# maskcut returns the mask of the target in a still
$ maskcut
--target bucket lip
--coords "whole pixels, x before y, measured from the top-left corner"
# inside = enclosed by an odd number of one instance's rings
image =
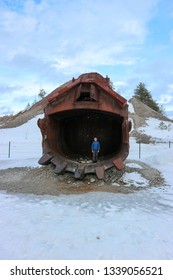
[[[115,167],[119,170],[122,170],[124,167],[123,161],[127,158],[126,157],[123,159],[118,155],[112,158],[96,162],[96,163],[91,162],[89,163],[80,163],[74,160],[69,159],[65,157],[55,154],[51,153],[53,152],[47,152],[49,153],[45,153],[41,158],[40,157],[39,164],[44,165],[53,164],[55,167],[55,173],[59,174],[63,172],[70,172],[74,173],[74,175],[77,170],[82,170],[82,174],[96,173],[98,168],[102,168],[105,172],[108,168]],[[44,163],[44,158],[46,159]]]

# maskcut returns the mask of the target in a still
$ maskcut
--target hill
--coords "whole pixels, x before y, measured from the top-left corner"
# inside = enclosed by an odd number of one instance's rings
[[[129,120],[130,118],[133,124],[131,134],[136,140],[141,142],[146,143],[154,142],[155,140],[151,136],[146,134],[142,132],[142,129],[140,132],[140,128],[144,126],[147,126],[147,120],[151,119],[155,119],[161,122],[173,122],[173,121],[168,118],[160,113],[157,112],[152,109],[134,97],[129,100]]]
[[[164,121],[171,121],[170,119],[160,113],[156,111],[155,111],[139,100],[134,97],[129,100],[129,104],[132,104],[133,106],[134,111],[129,111],[129,117],[133,118],[135,126],[136,127],[142,126],[147,118],[155,118]]]
[[[30,109],[21,111],[18,113],[14,115],[0,117],[0,127],[3,128],[11,128],[19,126],[27,122],[36,116],[43,113],[43,110],[47,102],[47,97],[46,97],[42,100],[41,100],[32,106]]]

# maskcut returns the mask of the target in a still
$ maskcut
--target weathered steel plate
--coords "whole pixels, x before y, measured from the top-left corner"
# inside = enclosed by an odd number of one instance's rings
[[[97,166],[95,169],[96,174],[98,178],[99,179],[103,179],[104,177],[104,171],[105,171],[103,166],[101,165],[102,166]]]
[[[49,164],[53,157],[53,155],[48,154],[44,154],[40,159],[38,162],[40,165],[45,165]]]
[[[57,164],[54,170],[55,173],[58,174],[62,173],[66,168],[67,164],[68,163],[64,162],[60,163],[58,166]]]
[[[128,107],[127,100],[112,89],[109,77],[104,77],[98,73],[85,73],[81,75],[76,79],[75,78],[56,89],[47,97],[44,109],[44,118],[38,120],[38,125],[41,131],[42,137],[42,146],[44,155],[38,162],[43,165],[51,163],[55,165],[55,173],[70,172],[74,173],[74,177],[81,179],[86,174],[95,174],[99,179],[103,179],[107,169],[115,166],[118,171],[124,168],[123,162],[128,155],[129,151],[129,138],[130,124],[128,120]],[[99,157],[99,162],[95,163],[87,160],[92,158],[91,143],[94,136],[97,136],[101,146]]]
[[[121,158],[116,158],[118,159],[113,160],[113,162],[115,166],[118,170],[122,170],[124,167],[124,165]]]
[[[80,167],[75,170],[74,177],[77,179],[82,179],[84,176],[84,166],[82,167]]]

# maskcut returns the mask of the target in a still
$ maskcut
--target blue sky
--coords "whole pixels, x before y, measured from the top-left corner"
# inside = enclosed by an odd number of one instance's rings
[[[173,0],[147,0],[143,1],[135,0],[37,0],[0,0],[0,115],[15,113],[25,108],[28,102],[32,104],[42,87],[48,94],[61,84],[69,80],[73,77],[77,78],[81,74],[87,72],[98,72],[104,76],[108,75],[113,83],[115,90],[127,99],[132,97],[135,89],[140,82],[145,83],[147,89],[151,92],[153,99],[165,108],[167,116],[173,118]]]

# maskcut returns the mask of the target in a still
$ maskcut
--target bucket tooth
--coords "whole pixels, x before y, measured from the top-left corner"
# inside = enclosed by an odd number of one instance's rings
[[[101,166],[97,166],[95,169],[95,172],[97,176],[98,179],[104,179],[104,170],[105,172],[104,166],[100,165]]]
[[[51,163],[55,165],[55,166],[59,165],[62,161],[59,157],[56,156],[51,159]]]
[[[57,157],[55,157],[51,160],[51,164],[52,162],[55,166],[54,172],[57,174],[59,174],[63,172],[66,168],[67,164],[65,161],[63,161]]]
[[[95,169],[93,165],[94,164],[89,164],[85,166],[84,174],[85,173],[86,174],[91,173],[95,173]]]
[[[60,163],[58,166],[57,164],[54,170],[54,171],[56,174],[60,174],[64,172],[62,171],[65,171],[67,164],[68,163],[64,162]]]
[[[114,160],[113,161],[114,166],[119,170],[121,170],[125,167],[123,163],[121,158],[120,157]]]
[[[74,176],[76,179],[82,179],[84,176],[84,171],[85,167],[84,166],[82,167],[77,167],[75,171]]]
[[[70,172],[75,173],[76,168],[77,170],[78,164],[73,162],[68,162],[66,169],[66,171]]]
[[[39,160],[38,163],[41,165],[48,165],[52,159],[53,157],[53,155],[47,154],[48,153],[44,154]]]

